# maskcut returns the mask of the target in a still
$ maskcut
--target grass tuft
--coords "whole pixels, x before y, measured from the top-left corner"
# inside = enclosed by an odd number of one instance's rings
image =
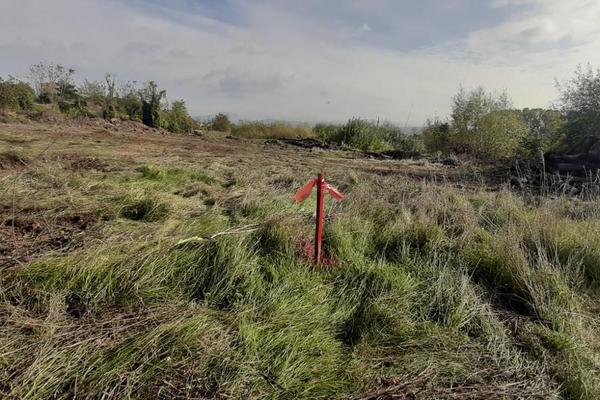
[[[169,207],[157,199],[149,196],[130,196],[123,202],[125,203],[122,207],[119,213],[121,217],[135,221],[153,222],[163,220],[169,213]]]

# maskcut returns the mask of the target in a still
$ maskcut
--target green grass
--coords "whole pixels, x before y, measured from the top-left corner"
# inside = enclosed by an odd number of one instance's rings
[[[597,220],[586,214],[585,219],[564,199],[529,199],[510,192],[460,191],[444,184],[418,184],[399,181],[369,182],[369,175],[350,174],[344,203],[328,207],[324,249],[331,262],[330,268],[313,268],[302,253],[301,241],[312,236],[314,198],[301,205],[292,203],[288,188],[273,187],[272,176],[258,183],[243,174],[234,187],[219,185],[225,175],[193,168],[150,165],[108,176],[98,173],[67,180],[68,173],[41,171],[20,177],[16,184],[19,194],[46,191],[48,205],[56,206],[67,191],[72,207],[101,211],[108,216],[97,229],[95,238],[64,254],[49,254],[0,275],[0,395],[9,398],[217,398],[284,399],[347,398],[379,390],[383,395],[425,398],[538,398],[595,399],[600,391],[599,249]],[[187,197],[180,193],[193,184],[199,191]],[[598,201],[588,201],[585,210],[593,210]]]
[[[196,181],[205,183],[210,185],[216,182],[216,179],[207,174],[197,170],[178,168],[161,168],[147,165],[139,168],[142,177],[148,180],[154,181],[178,183],[185,182],[191,182]]]

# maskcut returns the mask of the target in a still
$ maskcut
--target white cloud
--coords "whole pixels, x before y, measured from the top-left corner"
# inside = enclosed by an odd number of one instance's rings
[[[451,97],[460,83],[468,87],[483,84],[493,90],[509,90],[518,106],[547,106],[556,96],[553,84],[554,77],[570,74],[576,64],[597,53],[598,39],[583,40],[589,35],[597,35],[597,29],[591,27],[589,15],[597,12],[597,6],[584,7],[584,1],[574,0],[579,5],[568,15],[583,22],[565,24],[559,14],[566,14],[566,7],[552,0],[559,8],[555,10],[536,0],[502,0],[497,6],[530,2],[534,7],[499,26],[473,33],[466,42],[447,43],[419,51],[401,52],[368,46],[354,39],[358,32],[340,32],[335,25],[321,26],[308,19],[302,19],[262,5],[243,2],[240,7],[248,22],[241,28],[192,14],[169,11],[169,19],[159,9],[150,14],[111,0],[3,0],[0,4],[0,76],[25,71],[29,65],[42,60],[59,62],[75,68],[79,77],[98,79],[106,72],[116,72],[122,79],[155,80],[168,90],[169,99],[184,98],[193,114],[209,114],[221,111],[232,112],[247,118],[277,118],[293,120],[343,120],[355,115],[404,122],[410,112],[410,124],[421,124],[428,116],[447,116]],[[567,49],[552,46],[566,38],[577,41],[577,46]]]
[[[492,4],[497,7],[503,7],[513,5],[529,5],[524,10],[514,15],[507,21],[501,25],[473,32],[469,36],[468,46],[470,50],[485,53],[501,51],[542,53],[549,48],[564,48],[568,46],[579,46],[592,43],[597,44],[600,37],[600,2],[587,0],[497,0]]]

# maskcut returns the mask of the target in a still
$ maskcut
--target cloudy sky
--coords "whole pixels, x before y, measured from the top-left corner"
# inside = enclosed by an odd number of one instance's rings
[[[44,60],[75,68],[78,78],[102,79],[105,72],[117,73],[118,78],[142,81],[155,80],[166,89],[170,100],[185,98],[192,115],[206,115],[224,111],[243,118],[261,119],[266,118],[299,121],[343,120],[352,116],[383,119],[419,126],[427,117],[447,117],[451,97],[460,84],[467,88],[483,85],[491,90],[507,90],[518,107],[548,107],[557,97],[553,79],[567,79],[578,64],[600,64],[600,0],[179,0],[0,0],[0,76],[12,75],[25,76],[29,65]]]

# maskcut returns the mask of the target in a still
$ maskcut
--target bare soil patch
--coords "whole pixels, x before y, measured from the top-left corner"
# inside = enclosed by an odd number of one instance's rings
[[[70,167],[73,171],[84,170],[95,170],[100,171],[107,172],[111,170],[108,163],[95,157],[80,157],[71,162]]]
[[[18,154],[14,152],[8,152],[0,153],[0,169],[9,169],[13,168],[26,166],[29,162],[27,158]]]
[[[98,220],[97,216],[90,214],[76,214],[48,220],[31,214],[20,213],[14,216],[5,214],[0,219],[0,267],[7,267],[25,262],[42,253],[54,250],[65,250],[74,246],[75,239],[94,225]]]

